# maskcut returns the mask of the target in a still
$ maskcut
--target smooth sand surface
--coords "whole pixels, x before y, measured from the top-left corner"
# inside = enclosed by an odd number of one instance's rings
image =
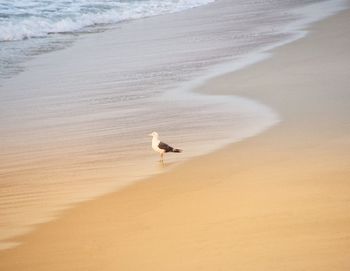
[[[201,87],[200,91],[242,95],[262,102],[279,112],[283,120],[281,124],[260,135],[232,145],[212,154],[195,159],[178,167],[174,170],[138,183],[118,192],[82,204],[68,211],[58,220],[39,226],[37,230],[19,239],[23,243],[16,248],[0,252],[0,270],[213,270],[326,270],[350,270],[350,50],[350,11],[345,11],[316,25],[306,38],[275,50],[272,58],[243,70],[214,79]]]

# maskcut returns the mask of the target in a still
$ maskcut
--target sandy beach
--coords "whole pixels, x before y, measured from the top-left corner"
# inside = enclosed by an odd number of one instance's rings
[[[274,50],[271,58],[236,72],[224,75],[211,80],[195,91],[219,95],[238,95],[262,102],[280,114],[282,123],[259,135],[231,145],[213,153],[190,160],[170,171],[142,181],[116,192],[81,204],[67,211],[57,220],[40,225],[36,230],[13,241],[20,241],[21,245],[12,249],[0,251],[0,270],[240,270],[306,270],[310,271],[350,270],[350,92],[350,27],[350,11],[344,11],[313,26],[305,38]]]

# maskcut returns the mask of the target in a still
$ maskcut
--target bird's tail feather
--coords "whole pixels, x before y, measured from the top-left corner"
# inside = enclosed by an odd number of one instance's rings
[[[175,148],[171,151],[177,153],[181,153],[183,151],[180,149],[175,149]]]

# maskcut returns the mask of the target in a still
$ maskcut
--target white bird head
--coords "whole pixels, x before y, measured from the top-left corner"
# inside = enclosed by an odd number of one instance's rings
[[[157,132],[152,132],[152,133],[148,135],[154,137],[158,138],[158,136],[159,136]]]

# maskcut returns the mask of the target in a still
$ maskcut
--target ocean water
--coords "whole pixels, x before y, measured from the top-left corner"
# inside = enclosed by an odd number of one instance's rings
[[[214,150],[264,131],[280,121],[280,116],[270,108],[256,101],[234,96],[202,95],[191,90],[213,76],[238,69],[267,57],[267,50],[301,37],[307,33],[303,30],[307,25],[337,12],[347,6],[345,1],[292,0],[280,1],[275,0],[161,1],[41,1],[0,0],[0,230],[0,248],[7,248],[18,244],[10,239],[33,229],[38,224],[59,216],[60,212],[75,203],[107,193],[150,175],[162,172],[188,159]],[[157,155],[152,152],[148,134],[155,129],[163,140],[185,150],[181,155],[168,155],[165,165],[159,164]]]
[[[55,1],[39,0],[26,1],[20,0],[0,0],[0,42],[11,42],[9,43],[2,43],[2,47],[0,53],[0,76],[5,77],[22,70],[16,64],[20,63],[32,56],[46,51],[50,51],[63,48],[72,42],[73,36],[86,32],[94,32],[103,30],[106,25],[141,18],[163,14],[177,12],[188,9],[207,4],[215,0],[166,0],[162,1],[146,0],[83,0],[75,1],[59,0]]]

